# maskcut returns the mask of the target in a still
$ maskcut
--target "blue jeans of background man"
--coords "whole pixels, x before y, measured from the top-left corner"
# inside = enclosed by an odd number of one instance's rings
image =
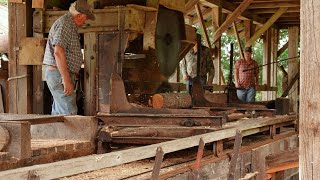
[[[193,78],[189,77],[188,81],[187,79],[186,82],[186,88],[187,92],[192,93],[192,89],[193,81],[195,81],[197,77]],[[200,82],[202,86],[205,84],[206,80],[206,76],[202,76],[200,79]]]
[[[49,67],[51,66],[47,66],[46,69],[45,74],[48,87],[53,97],[52,111],[51,114],[53,114],[76,115],[77,113],[76,97],[76,93],[74,91],[70,96],[66,96],[64,92],[64,88],[62,78],[60,73],[58,69],[53,69]],[[70,77],[74,85],[75,79],[75,78],[74,74],[70,73]]]
[[[237,92],[237,96],[241,101],[248,102],[255,102],[255,98],[256,92],[255,87],[251,87],[247,89],[238,89]]]

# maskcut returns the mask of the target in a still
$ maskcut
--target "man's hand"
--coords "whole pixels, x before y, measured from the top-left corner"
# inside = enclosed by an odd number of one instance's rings
[[[239,84],[236,80],[235,85],[236,86],[234,87],[239,88]]]
[[[66,96],[70,96],[74,91],[74,86],[70,79],[68,80],[64,80],[64,84],[63,82],[64,86],[64,92]]]
[[[185,75],[183,76],[184,80],[189,80],[189,76],[187,75]]]

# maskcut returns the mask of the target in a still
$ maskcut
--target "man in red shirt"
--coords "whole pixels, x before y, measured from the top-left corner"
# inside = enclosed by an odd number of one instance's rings
[[[235,79],[235,83],[237,90],[237,95],[240,100],[246,102],[253,102],[255,101],[256,89],[258,85],[259,73],[259,68],[257,62],[251,58],[252,54],[252,50],[250,46],[245,49],[244,57],[246,59],[241,59],[235,63],[235,74],[234,72]]]

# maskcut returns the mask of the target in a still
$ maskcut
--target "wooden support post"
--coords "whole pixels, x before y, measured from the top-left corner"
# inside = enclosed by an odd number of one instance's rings
[[[279,30],[277,29],[271,28],[271,62],[273,62],[273,64],[271,64],[270,77],[270,86],[273,87],[277,87],[277,63],[275,63],[278,59],[277,53],[279,41]],[[268,97],[272,100],[276,99],[277,96],[277,92],[275,91],[269,91],[268,93]]]
[[[289,27],[288,31],[289,35],[288,48],[288,58],[298,56],[299,32],[299,27]],[[289,92],[290,105],[290,109],[288,110],[292,111],[297,112],[298,100],[298,93],[299,89],[298,88],[299,84],[297,83],[295,83],[292,88]],[[299,63],[298,58],[295,58],[288,61],[288,80],[290,83],[296,74],[297,71],[298,73]],[[313,77],[317,77],[319,76],[315,76]],[[311,52],[314,53],[316,52]]]
[[[22,65],[18,65],[19,59],[18,54],[19,48],[19,44],[22,38],[32,35],[32,14],[31,1],[27,1],[23,3],[9,3],[8,7],[9,15],[9,60],[9,77],[8,81],[9,86],[8,95],[8,100],[9,98],[8,104],[9,112],[14,113],[23,114],[32,113],[32,77],[31,79],[32,71],[32,67]]]
[[[84,90],[85,94],[84,105],[84,114],[88,116],[89,115],[95,115],[96,113],[96,80],[95,82],[96,76],[95,78],[96,72],[96,66],[97,54],[96,50],[97,46],[96,41],[97,43],[97,34],[95,33],[85,33],[84,36],[84,65],[85,63],[84,70]]]
[[[244,0],[227,19],[216,31],[213,36],[213,42],[215,43],[221,36],[224,31],[228,29],[228,28],[238,17],[240,15],[244,12],[251,3],[254,0]]]
[[[218,85],[225,84],[225,79],[222,72],[221,59],[221,37],[214,43],[215,47],[215,54],[214,61],[213,61],[215,69],[215,75],[213,81],[214,84],[220,84]],[[212,10],[212,17],[213,21],[212,22],[212,26],[214,27],[214,31],[215,31],[219,28],[223,21],[222,9],[220,5],[219,7],[213,7]],[[221,4],[221,1],[220,2]]]
[[[270,28],[273,24],[282,14],[286,12],[288,8],[284,7],[285,8],[279,8],[279,10],[271,17],[270,18],[255,34],[251,37],[249,41],[246,42],[246,47],[248,47],[252,46],[255,41],[266,31]]]
[[[266,84],[268,88],[269,86],[270,88],[271,70],[271,29],[268,29],[264,34],[263,39],[263,43],[264,47],[263,52],[263,64],[268,64],[268,65],[263,67],[262,70],[262,84]],[[262,92],[262,101],[267,101],[272,99],[267,95],[269,95],[268,92]]]
[[[319,152],[320,144],[320,133],[318,133],[319,125],[320,110],[317,102],[320,100],[320,85],[317,80],[320,76],[320,66],[318,57],[320,56],[320,52],[318,48],[320,44],[320,38],[318,29],[320,25],[319,23],[315,23],[314,20],[320,18],[320,1],[306,0],[301,3],[301,62],[300,66],[301,78],[300,108],[299,119],[299,173],[300,179],[319,179],[320,175],[320,150]],[[290,37],[298,35],[298,27],[293,27],[289,29],[289,57],[296,53],[291,48],[292,44],[296,44]],[[297,62],[289,62],[289,71],[298,66]],[[288,76],[292,77],[292,73]]]

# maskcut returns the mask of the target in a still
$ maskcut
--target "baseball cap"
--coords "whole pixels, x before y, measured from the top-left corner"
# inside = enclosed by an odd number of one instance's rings
[[[76,3],[75,9],[80,13],[83,14],[87,15],[87,17],[91,20],[95,20],[95,16],[93,14],[90,6],[87,2],[86,0],[77,0]]]
[[[245,53],[246,52],[252,53],[252,48],[250,47],[246,47],[245,49]]]

